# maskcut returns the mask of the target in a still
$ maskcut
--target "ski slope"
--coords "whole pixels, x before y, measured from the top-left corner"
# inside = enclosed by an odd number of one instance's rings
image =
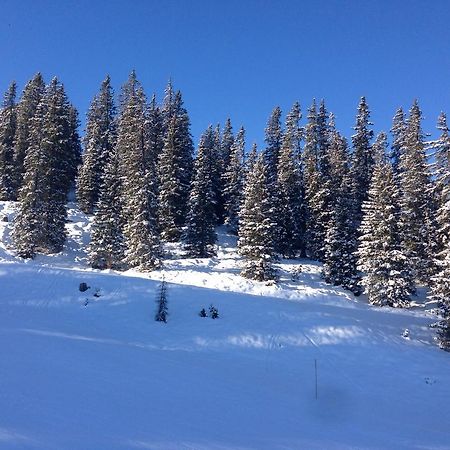
[[[218,257],[207,259],[183,259],[175,245],[162,270],[150,273],[98,271],[87,268],[85,247],[89,240],[89,220],[70,204],[69,240],[62,254],[37,257],[33,262],[16,259],[10,248],[11,221],[0,223],[0,449],[81,450],[123,450],[144,449],[167,450],[407,449],[450,450],[450,355],[437,348],[429,325],[436,320],[429,305],[419,303],[409,311],[376,308],[338,288],[328,286],[320,280],[320,266],[305,260],[279,263],[280,282],[275,286],[239,278],[239,262],[233,238],[220,229]],[[169,282],[169,323],[154,322],[156,290],[162,277]],[[197,312],[213,303],[221,314],[218,320],[199,317]],[[14,203],[0,203],[0,217],[14,217]],[[291,279],[290,270],[299,265],[303,267],[297,281]],[[83,293],[78,290],[80,282],[86,282],[91,288]],[[317,361],[317,399],[315,377],[315,361]],[[407,327],[410,336],[402,337]]]

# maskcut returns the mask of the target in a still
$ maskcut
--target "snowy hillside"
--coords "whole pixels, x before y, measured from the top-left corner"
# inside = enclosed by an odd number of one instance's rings
[[[306,260],[279,263],[280,281],[276,286],[241,279],[234,239],[221,230],[219,256],[209,259],[167,259],[162,270],[144,274],[131,271],[121,273],[96,271],[87,268],[85,248],[89,240],[89,222],[72,204],[68,223],[69,238],[63,253],[24,262],[14,257],[9,247],[14,204],[3,202],[0,207],[0,449],[83,450],[118,450],[147,449],[163,450],[366,449],[450,449],[450,357],[433,343],[435,316],[423,304],[409,310],[369,307],[363,297],[356,299],[345,291],[325,284],[319,277],[320,267]],[[169,283],[169,323],[154,322],[156,290],[163,276]],[[220,319],[200,318],[198,312],[213,303],[219,310]],[[300,264],[302,270],[297,280],[292,280],[291,271]],[[78,290],[80,282],[86,282],[91,288],[83,293]],[[315,360],[318,371],[316,399]]]

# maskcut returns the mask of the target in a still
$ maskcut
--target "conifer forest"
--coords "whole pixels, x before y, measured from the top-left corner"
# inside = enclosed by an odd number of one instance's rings
[[[206,258],[216,255],[217,226],[222,225],[238,239],[238,250],[243,262],[240,276],[262,282],[277,282],[276,260],[306,258],[320,262],[323,279],[329,284],[342,287],[358,296],[364,293],[371,305],[396,308],[409,308],[419,286],[428,288],[428,297],[439,306],[438,341],[442,348],[450,351],[450,135],[445,112],[437,117],[438,139],[430,140],[422,126],[422,111],[418,100],[394,110],[391,130],[380,131],[372,123],[369,103],[363,96],[356,107],[353,136],[344,136],[324,100],[313,100],[309,107],[296,102],[288,112],[275,106],[265,126],[265,143],[258,145],[246,141],[245,127],[228,119],[222,124],[212,124],[204,131],[197,145],[191,137],[189,115],[181,92],[169,82],[161,99],[146,93],[134,70],[116,96],[110,78],[106,77],[92,101],[83,124],[58,78],[46,82],[38,72],[19,93],[14,81],[5,92],[0,113],[0,201],[17,201],[17,212],[13,224],[12,241],[15,254],[24,259],[62,251],[66,238],[67,200],[74,197],[80,209],[92,217],[91,240],[88,245],[89,263],[95,269],[152,271],[162,265],[164,243],[180,243],[187,258]],[[166,303],[161,304],[157,320],[166,321]]]

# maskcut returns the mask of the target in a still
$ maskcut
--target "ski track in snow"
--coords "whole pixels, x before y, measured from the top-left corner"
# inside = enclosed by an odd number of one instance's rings
[[[342,289],[325,284],[320,277],[320,265],[304,259],[279,262],[280,280],[278,284],[252,282],[239,276],[240,259],[235,248],[235,238],[219,228],[218,256],[210,259],[184,259],[179,245],[167,244],[163,269],[149,273],[100,271],[88,268],[86,249],[89,240],[90,220],[69,203],[68,240],[61,254],[38,256],[31,262],[15,257],[9,241],[16,204],[9,202],[0,203],[0,450],[30,449],[45,450],[285,450],[350,449],[437,450],[450,449],[450,356],[437,348],[430,324],[436,320],[422,290],[416,307],[406,310],[370,307],[364,297],[356,298]],[[162,277],[168,282],[169,318],[167,325],[154,322],[156,289]],[[200,318],[198,312],[212,303],[218,308],[220,319]],[[318,364],[318,400],[315,400],[314,359]],[[302,270],[296,282],[291,279],[290,271],[301,264]],[[91,288],[82,294],[77,287],[85,281]],[[411,331],[408,340],[401,336],[405,327]],[[98,288],[100,297],[92,295]]]

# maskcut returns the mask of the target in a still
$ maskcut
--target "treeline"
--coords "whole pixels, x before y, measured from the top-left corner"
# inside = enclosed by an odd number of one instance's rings
[[[243,258],[242,276],[259,280],[271,280],[277,277],[273,264],[277,258],[308,257],[323,262],[323,277],[329,283],[342,286],[358,295],[364,290],[371,304],[398,307],[408,306],[419,282],[430,286],[430,297],[439,304],[443,318],[438,330],[441,346],[450,349],[450,138],[445,113],[438,118],[439,139],[427,143],[422,128],[422,113],[416,100],[407,114],[400,108],[393,117],[390,144],[384,131],[374,137],[368,104],[363,96],[359,104],[351,143],[337,130],[333,114],[328,112],[324,102],[313,102],[302,125],[300,105],[296,102],[283,121],[280,108],[275,108],[268,121],[264,148],[258,151],[255,144],[247,153],[244,128],[234,131],[229,118],[223,128],[210,126],[202,135],[196,153],[190,132],[190,122],[181,94],[169,82],[161,105],[153,94],[149,101],[133,71],[121,91],[117,107],[109,76],[88,110],[82,164],[76,111],[68,101],[61,84],[55,78],[46,87],[39,73],[28,83],[19,101],[15,102],[15,83],[6,93],[0,116],[0,200],[20,200],[12,237],[19,256],[30,258],[39,252],[48,253],[61,251],[65,238],[66,200],[70,188],[75,185],[79,206],[86,214],[93,214],[92,237],[89,247],[90,263],[95,268],[152,270],[161,264],[161,242],[182,241],[188,257],[207,257],[215,254],[216,226],[225,223],[231,232],[238,235],[238,249]]]

